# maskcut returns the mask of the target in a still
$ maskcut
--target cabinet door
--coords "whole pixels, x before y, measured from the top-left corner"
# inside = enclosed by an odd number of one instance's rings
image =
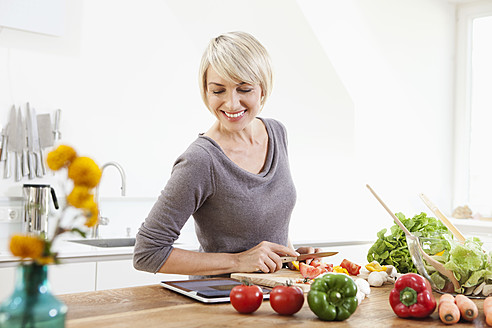
[[[96,289],[99,290],[119,288],[157,284],[164,280],[184,280],[189,279],[187,275],[156,274],[140,271],[134,269],[132,260],[121,260],[117,261],[113,261],[97,262],[97,284]]]
[[[1,302],[11,295],[14,289],[15,280],[16,276],[16,267],[7,267],[5,268],[0,268],[0,302]]]
[[[54,294],[59,294],[83,292],[94,291],[96,286],[95,281],[95,269],[96,265],[93,261],[92,263],[75,263],[54,265],[50,265],[48,269],[48,279],[51,287]],[[0,302],[9,296],[13,292],[16,276],[17,267],[0,268]]]
[[[74,263],[54,265],[50,265],[48,276],[53,293],[58,294],[75,293],[82,292],[95,291],[96,281],[96,266],[95,262],[88,262],[86,263]]]

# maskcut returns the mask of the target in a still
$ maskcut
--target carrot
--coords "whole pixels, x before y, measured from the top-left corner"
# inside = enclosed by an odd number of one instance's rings
[[[492,326],[492,297],[487,297],[484,301],[483,305],[483,309],[485,317],[486,324],[489,326]]]
[[[460,319],[460,311],[458,307],[455,303],[455,299],[452,295],[448,294],[443,294],[439,300],[439,305],[438,310],[441,321],[445,324],[452,324],[457,323]]]
[[[478,315],[478,309],[475,303],[470,299],[466,296],[461,294],[458,294],[455,298],[455,302],[459,309],[462,317],[466,320],[469,321],[473,321]]]

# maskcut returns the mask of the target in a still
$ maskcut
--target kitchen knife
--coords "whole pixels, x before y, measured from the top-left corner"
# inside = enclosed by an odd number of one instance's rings
[[[16,127],[15,129],[16,121],[16,112],[14,104],[11,109],[8,126],[7,137],[7,143],[6,147],[7,157],[5,162],[4,171],[4,178],[6,179],[11,177],[10,160],[10,154],[7,153],[13,151],[13,146],[15,143],[15,133]]]
[[[35,157],[36,165],[36,177],[42,177],[46,172],[44,165],[41,151],[40,146],[36,112],[34,108],[29,106],[30,113],[31,117],[31,124],[32,144],[33,152]]]
[[[54,143],[54,138],[52,126],[51,121],[51,116],[48,112],[47,114],[41,114],[37,115],[37,120],[39,136],[40,150],[41,158],[43,158],[43,151],[45,148],[52,147]],[[43,160],[43,174],[46,175],[46,169]]]
[[[18,115],[20,118],[22,128],[21,131],[22,135],[20,144],[22,147],[22,175],[24,176],[28,176],[29,174],[28,154],[27,141],[27,131],[26,122],[23,117],[22,115],[20,106],[19,105],[18,111]]]
[[[321,252],[317,253],[303,254],[296,257],[291,257],[287,256],[285,257],[281,257],[282,263],[285,263],[295,261],[301,261],[306,259],[319,258],[332,256],[338,254],[338,252]]]
[[[60,140],[61,138],[61,133],[59,128],[61,116],[61,109],[57,109],[55,113],[55,121],[54,125],[53,134],[54,140]]]
[[[10,177],[10,168],[8,150],[8,131],[9,127],[8,122],[5,127],[2,131],[3,138],[2,143],[2,154],[1,158],[4,163],[4,173],[3,178],[6,179]]]
[[[12,145],[12,149],[15,154],[15,181],[20,181],[22,177],[22,162],[23,140],[23,130],[24,130],[20,108],[17,111],[16,118],[15,139]]]
[[[2,134],[2,145],[1,143],[2,152],[0,156],[0,161],[5,161],[7,154],[7,138],[8,132],[7,134],[8,122],[6,126],[6,127],[2,129],[1,136]]]
[[[26,117],[27,135],[28,157],[27,155],[29,170],[29,179],[34,179],[36,176],[36,164],[34,152],[33,136],[32,127],[32,117],[29,104],[28,102],[26,105]]]

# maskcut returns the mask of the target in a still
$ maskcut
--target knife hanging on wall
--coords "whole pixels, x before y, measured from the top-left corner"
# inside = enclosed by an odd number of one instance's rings
[[[11,173],[10,156],[9,152],[13,151],[12,145],[14,141],[15,137],[16,114],[15,107],[16,106],[12,106],[10,113],[9,121],[7,129],[6,137],[7,139],[5,151],[6,154],[4,168],[4,179],[7,179],[11,177]]]
[[[29,104],[28,102],[26,105],[26,116],[27,136],[28,156],[29,175],[29,179],[34,179],[36,176],[36,162],[34,152],[34,144],[33,127],[32,129],[33,124],[32,122],[33,120]]]
[[[16,112],[16,124],[15,139],[12,144],[12,148],[14,152],[15,156],[15,181],[20,181],[23,175],[22,172],[22,162],[23,140],[23,135],[22,131],[24,130],[20,108]]]

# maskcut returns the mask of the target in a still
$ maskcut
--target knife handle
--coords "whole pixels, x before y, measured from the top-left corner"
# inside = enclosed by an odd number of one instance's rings
[[[39,152],[34,152],[35,159],[36,163],[36,176],[38,177],[42,177],[43,175],[42,165],[42,161],[41,156]]]
[[[2,150],[0,157],[0,161],[5,161],[5,160],[7,156],[7,136],[5,133],[5,129],[3,129],[2,132],[2,142],[1,146]]]
[[[17,152],[15,152],[15,181],[18,182],[21,180],[22,176],[22,169],[21,160],[22,162],[21,154]]]
[[[284,257],[280,257],[280,258],[283,264],[284,263],[288,263],[294,261],[298,260],[297,259],[297,257],[292,257],[286,256]]]
[[[27,149],[24,149],[22,153],[22,175],[24,176],[28,176],[30,171],[29,169],[28,158],[28,154]]]
[[[3,178],[6,179],[10,178],[11,177],[10,162],[10,157],[6,148],[1,151],[6,153],[5,157],[4,166],[4,173]]]
[[[29,174],[29,179],[34,179],[36,176],[36,164],[35,157],[34,153],[30,152],[28,152],[28,156]]]

